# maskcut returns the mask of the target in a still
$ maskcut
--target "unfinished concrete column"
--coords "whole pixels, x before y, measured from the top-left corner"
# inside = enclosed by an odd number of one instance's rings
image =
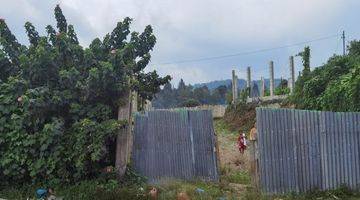
[[[261,97],[264,97],[265,95],[265,82],[264,77],[261,77],[261,92],[260,93]]]
[[[251,67],[249,67],[251,66],[247,67],[247,88],[249,88],[248,98],[249,97],[251,97]]]
[[[152,110],[152,102],[150,100],[146,100],[145,105],[145,111],[149,111]]]
[[[137,91],[133,91],[132,94],[132,103],[131,107],[132,109],[132,113],[134,113],[138,111],[138,95]]]
[[[288,85],[289,85],[290,93],[294,93],[293,92],[295,85],[295,78],[294,63],[294,57],[292,56],[291,55],[289,59],[290,69],[290,79]]]
[[[235,73],[235,70],[232,70],[232,86],[233,102],[231,103],[236,104],[237,100],[237,95],[238,97],[237,92],[237,77]]]
[[[274,65],[273,61],[270,61],[269,65],[270,75],[270,96],[274,96]]]

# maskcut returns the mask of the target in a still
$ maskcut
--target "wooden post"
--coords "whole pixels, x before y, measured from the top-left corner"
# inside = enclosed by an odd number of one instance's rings
[[[131,115],[131,107],[132,93],[129,91],[125,96],[123,100],[124,105],[120,107],[119,106],[118,115],[118,120],[125,120],[128,122],[127,123],[124,127],[119,130],[116,141],[116,155],[115,164],[116,172],[118,176],[118,178],[122,178],[124,176],[126,169],[127,164],[129,157],[129,151],[131,129],[132,118]]]
[[[275,86],[274,79],[274,65],[273,61],[270,61],[269,65],[270,77],[270,96],[274,96],[274,88],[275,90],[274,86],[275,88],[274,84]]]
[[[294,57],[292,56],[291,55],[289,59],[290,69],[290,77],[289,84],[288,84],[290,89],[290,93],[294,93],[293,92],[295,85],[295,78],[294,63]]]

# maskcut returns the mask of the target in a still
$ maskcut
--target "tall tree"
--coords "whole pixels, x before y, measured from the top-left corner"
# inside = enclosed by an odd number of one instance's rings
[[[131,91],[137,91],[143,99],[152,99],[155,93],[160,90],[160,86],[166,84],[170,80],[169,76],[161,77],[155,72],[145,72],[145,68],[150,59],[150,52],[155,44],[155,37],[150,26],[146,27],[143,33],[134,34],[133,40],[126,39],[130,36],[130,22],[129,18],[119,22],[112,33],[105,36],[103,40],[95,39],[89,48],[84,48],[78,44],[77,38],[74,29],[71,25],[67,26],[66,18],[57,4],[54,12],[57,23],[58,31],[49,24],[46,28],[48,35],[40,37],[31,23],[26,23],[25,27],[30,41],[30,47],[21,46],[9,29],[4,20],[0,20],[0,108],[0,138],[0,179],[4,182],[14,183],[18,182],[59,180],[63,182],[82,180],[97,175],[102,166],[115,164],[115,152],[108,143],[114,145],[119,142],[124,141],[123,146],[118,146],[118,152],[126,157],[116,167],[120,176],[125,173],[127,161],[129,138],[128,132],[119,135],[121,128],[131,123],[129,104]]]
[[[57,4],[54,10],[55,12],[55,18],[57,22],[57,27],[59,32],[62,33],[67,33],[67,22],[65,16],[64,16],[60,7],[58,3],[58,6]]]
[[[35,28],[30,22],[26,22],[25,24],[25,28],[29,39],[30,44],[34,46],[37,46],[40,38],[38,33],[35,29]]]

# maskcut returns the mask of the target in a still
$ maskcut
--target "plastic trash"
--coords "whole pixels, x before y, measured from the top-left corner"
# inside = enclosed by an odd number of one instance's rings
[[[47,198],[46,197],[48,192],[47,189],[42,188],[38,188],[40,189],[37,189],[35,193],[36,193],[36,198],[41,199]]]
[[[206,191],[200,188],[196,188],[195,192],[196,191],[198,193],[204,193]]]

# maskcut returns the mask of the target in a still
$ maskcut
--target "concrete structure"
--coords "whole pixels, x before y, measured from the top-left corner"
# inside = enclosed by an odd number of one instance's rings
[[[235,70],[232,70],[232,89],[233,99],[232,103],[235,104],[236,104],[238,95],[238,88],[237,83],[238,85],[238,79],[235,73]]]
[[[291,56],[290,55],[289,60],[290,74],[290,78],[288,82],[289,90],[290,88],[290,93],[294,93],[293,92],[295,85],[295,78],[294,63],[294,58],[295,57]]]
[[[252,93],[251,92],[252,88],[251,83],[251,67],[249,67],[251,66],[247,67],[247,87],[249,90],[248,98],[249,97],[250,97]]]
[[[145,101],[144,110],[147,111],[153,110],[152,103],[151,101],[147,100]]]
[[[261,89],[260,96],[263,97],[265,96],[265,82],[264,77],[261,77]]]
[[[132,94],[132,100],[131,105],[132,113],[137,112],[138,110],[138,93],[135,91],[133,91]]]
[[[270,61],[269,63],[270,79],[270,96],[274,96],[275,83],[274,82],[274,65],[273,61]]]
[[[289,95],[277,95],[273,96],[266,96],[262,97],[250,98],[251,97],[247,98],[247,103],[250,103],[256,101],[254,102],[258,101],[265,102],[267,101],[282,100],[286,99],[288,96]]]

